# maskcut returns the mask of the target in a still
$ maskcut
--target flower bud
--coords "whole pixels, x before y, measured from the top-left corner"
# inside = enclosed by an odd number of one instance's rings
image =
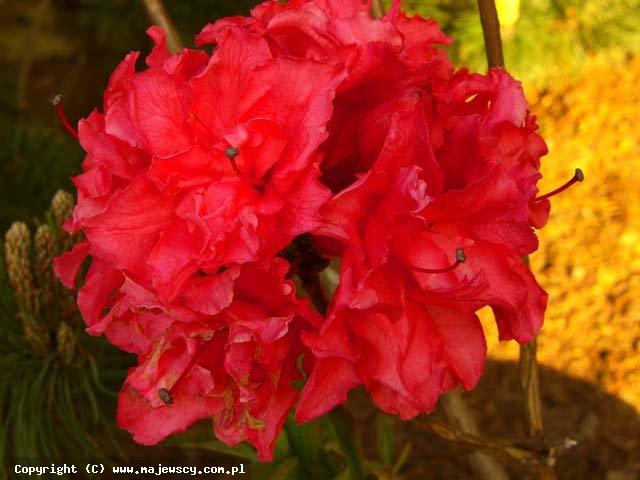
[[[50,345],[50,338],[47,331],[43,326],[39,324],[33,316],[27,313],[21,313],[19,316],[21,320],[25,339],[35,352],[42,354],[46,352]]]
[[[51,211],[57,226],[62,226],[65,220],[71,216],[75,203],[73,196],[69,193],[63,190],[58,190],[53,197],[51,204]]]
[[[36,281],[40,291],[40,296],[42,305],[48,305],[52,303],[54,295],[55,285],[52,264],[55,253],[55,236],[53,231],[49,225],[44,224],[39,226],[35,235],[35,273]]]
[[[59,233],[59,239],[62,251],[67,251],[72,247],[75,241],[73,236],[64,231],[63,226],[64,222],[72,215],[75,204],[74,196],[63,190],[58,190],[53,197],[51,204],[51,212],[57,229]]]
[[[31,269],[29,253],[31,245],[31,234],[27,225],[23,222],[14,222],[6,233],[5,238],[5,256],[8,279],[16,301],[21,311],[27,314],[35,313],[37,303],[35,295],[35,287]]]
[[[72,329],[66,322],[61,322],[57,330],[56,335],[57,350],[65,365],[68,365],[72,362],[75,351],[75,337]]]

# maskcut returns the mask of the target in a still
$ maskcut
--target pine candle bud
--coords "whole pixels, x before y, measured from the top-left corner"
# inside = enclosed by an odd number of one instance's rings
[[[60,236],[61,244],[63,250],[67,250],[72,246],[74,242],[71,235],[64,231],[63,226],[64,222],[72,215],[75,204],[74,196],[63,190],[58,190],[52,199],[51,206],[51,212]]]
[[[51,206],[51,210],[55,220],[56,224],[61,226],[67,218],[71,217],[75,203],[73,196],[69,193],[63,190],[58,190],[52,199]]]
[[[22,322],[23,330],[26,341],[30,344],[35,352],[43,354],[47,350],[50,344],[50,339],[47,330],[35,320],[33,316],[27,313],[21,313],[19,315]]]
[[[39,288],[43,305],[47,305],[52,302],[54,293],[54,276],[52,266],[53,259],[55,255],[55,236],[53,231],[50,226],[45,224],[38,227],[35,236],[35,271],[36,281]]]
[[[35,313],[36,308],[34,280],[31,271],[31,265],[29,256],[29,252],[31,245],[31,234],[27,225],[22,222],[14,222],[6,233],[5,238],[5,256],[8,279],[15,298],[20,310],[26,313]]]
[[[56,333],[57,349],[65,365],[69,365],[73,361],[75,340],[72,328],[66,322],[61,322]]]

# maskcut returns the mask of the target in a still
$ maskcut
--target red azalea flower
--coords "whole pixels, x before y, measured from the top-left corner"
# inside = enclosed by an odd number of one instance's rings
[[[340,64],[302,59],[273,57],[264,39],[238,28],[224,32],[212,57],[189,49],[171,57],[166,50],[164,33],[155,26],[148,31],[156,45],[147,59],[148,70],[135,72],[136,53],[130,54],[115,71],[105,94],[104,114],[95,111],[79,124],[79,139],[88,154],[83,164],[84,173],[73,180],[78,188],[78,204],[67,226],[72,231],[81,230],[87,239],[56,260],[56,271],[67,286],[72,287],[85,256],[93,260],[77,298],[90,334],[105,334],[116,346],[140,356],[141,366],[131,372],[121,395],[118,419],[142,443],[154,443],[204,417],[215,417],[217,435],[231,445],[245,439],[254,442],[262,459],[269,459],[275,438],[298,395],[291,385],[299,354],[305,351],[298,334],[303,325],[319,324],[313,312],[295,297],[295,285],[283,281],[289,263],[273,257],[296,236],[319,226],[319,209],[328,199],[331,191],[319,182],[319,145],[325,140],[336,86],[345,78]],[[161,397],[172,398],[171,406],[166,406]]]
[[[152,341],[151,348],[140,357],[140,365],[130,371],[120,396],[118,412],[118,424],[133,433],[135,441],[145,444],[153,444],[176,432],[184,430],[196,420],[213,417],[216,436],[231,446],[248,439],[257,447],[260,460],[271,460],[275,439],[298,396],[298,392],[292,385],[292,381],[301,379],[297,367],[298,357],[306,350],[300,342],[300,329],[317,327],[322,320],[305,302],[296,299],[294,283],[283,279],[289,267],[285,260],[275,259],[272,264],[242,266],[229,273],[234,282],[231,301],[216,314],[174,322]],[[211,300],[204,295],[193,295],[192,302],[198,302],[196,309],[211,311]],[[129,305],[134,314],[146,307]],[[173,306],[158,315],[172,315]],[[153,337],[148,329],[141,334],[146,338]]]
[[[154,290],[170,302],[183,283],[199,270],[214,272],[221,266],[273,256],[297,235],[319,226],[317,210],[328,199],[329,191],[319,183],[317,148],[327,136],[326,128],[336,85],[345,77],[340,65],[272,57],[264,39],[237,29],[227,30],[210,60],[203,52],[187,50],[173,57],[166,54],[163,32],[153,27],[150,32],[157,45],[147,60],[150,69],[139,73],[134,72],[135,54],[130,54],[112,76],[105,97],[105,115],[94,112],[79,124],[80,140],[88,154],[83,166],[86,172],[74,180],[78,188],[78,204],[69,228],[85,232],[92,256],[107,261],[117,269],[152,280]]]
[[[550,207],[547,198],[535,200],[541,155],[547,152],[519,84],[501,69],[484,76],[455,70],[438,45],[450,42],[433,21],[404,15],[397,0],[383,19],[373,19],[361,0],[292,0],[285,4],[272,0],[256,7],[249,17],[226,18],[204,28],[197,43],[217,45],[212,56],[192,49],[170,56],[160,28],[148,30],[156,45],[147,59],[148,70],[135,72],[136,53],[130,54],[114,72],[105,95],[104,114],[95,111],[79,125],[80,142],[87,152],[82,175],[75,178],[79,202],[67,227],[84,232],[87,240],[56,260],[57,275],[71,287],[86,255],[93,260],[77,299],[90,334],[104,334],[116,345],[139,356],[139,366],[131,370],[120,395],[118,421],[141,443],[152,444],[204,417],[213,417],[217,437],[231,445],[249,439],[265,461],[271,458],[275,439],[298,396],[291,380],[298,379],[297,360],[304,353],[311,371],[295,415],[300,422],[318,417],[344,401],[350,388],[364,383],[380,409],[407,418],[432,410],[440,394],[460,384],[469,390],[478,382],[487,355],[484,335],[475,311],[489,304],[494,311],[501,338],[528,342],[541,327],[547,296],[519,258],[538,249],[535,232],[545,224]],[[341,256],[340,283],[324,320],[295,296],[294,284],[284,279],[290,264],[276,257],[297,235],[312,232],[325,256]]]
[[[321,149],[325,155],[322,161],[323,182],[334,190],[339,190],[354,180],[356,175],[371,167],[371,157],[359,155],[355,148],[364,131],[377,131],[369,148],[376,148],[388,126],[376,118],[384,116],[382,111],[377,116],[370,113],[389,100],[401,95],[411,86],[437,82],[449,78],[454,68],[443,50],[436,48],[436,44],[447,44],[451,42],[439,29],[435,21],[424,19],[417,15],[410,18],[400,11],[400,2],[396,1],[383,19],[373,19],[366,4],[358,0],[298,0],[285,3],[267,2],[252,9],[252,18],[234,17],[220,20],[205,27],[197,38],[199,44],[214,43],[229,30],[240,26],[265,38],[274,56],[312,58],[324,62],[340,62],[349,75],[339,86],[334,104],[334,112],[328,127],[331,134]]]
[[[474,312],[486,305],[492,306],[502,339],[531,340],[542,324],[547,296],[518,257],[537,250],[537,240],[531,227],[543,224],[548,207],[534,202],[540,157],[547,152],[544,143],[536,133],[534,121],[527,116],[526,103],[519,84],[502,70],[492,70],[487,77],[459,72],[445,84],[407,88],[403,94],[373,109],[367,119],[388,127],[380,141],[380,129],[361,130],[355,153],[373,166],[353,184],[336,195],[323,211],[327,222],[315,232],[342,245],[343,259],[339,285],[325,324],[318,334],[304,334],[304,341],[318,359],[303,392],[296,416],[300,422],[315,418],[345,400],[349,388],[364,383],[381,410],[408,418],[433,409],[440,394],[459,384],[472,389],[482,373],[486,352],[484,333]]]

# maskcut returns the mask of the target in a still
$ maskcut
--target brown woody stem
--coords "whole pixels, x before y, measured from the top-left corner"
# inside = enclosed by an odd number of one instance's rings
[[[504,67],[504,61],[501,38],[500,31],[500,26],[497,11],[494,0],[478,0],[478,4],[484,39],[488,66],[489,68],[496,67]]]
[[[478,436],[479,430],[475,419],[463,399],[459,388],[441,396],[441,402],[448,422],[460,430],[457,436],[460,439],[460,433]],[[496,462],[493,457],[482,451],[474,451],[469,456],[469,460],[478,477],[487,480],[508,480],[509,477],[500,464]]]
[[[520,346],[520,375],[521,387],[525,395],[525,414],[527,433],[528,437],[539,437],[543,435],[543,427],[539,386],[539,382],[538,367],[536,359],[537,347],[537,341],[535,338],[530,342]]]
[[[382,6],[380,0],[372,0],[371,8],[373,17],[376,18],[381,18],[384,14]]]
[[[489,438],[481,435],[463,431],[462,429],[433,419],[425,414],[413,419],[414,424],[419,428],[434,434],[465,449],[490,453],[504,460],[534,466],[549,463],[559,454],[574,447],[577,443],[570,439],[565,439],[552,444],[545,439],[539,438],[534,438],[515,440],[506,440]]]
[[[179,35],[162,1],[163,0],[143,0],[145,7],[150,18],[153,23],[161,27],[165,31],[167,40],[167,48],[172,53],[176,53],[182,49],[182,43]]]
[[[538,370],[536,357],[537,349],[537,343],[535,337],[530,343],[520,346],[520,370],[521,384],[525,397],[525,419],[528,435],[532,438],[539,438],[544,439],[544,433],[542,421],[542,412],[539,384]],[[504,67],[504,61],[500,31],[500,26],[497,11],[494,0],[478,0],[478,4],[483,31],[488,67]],[[540,462],[537,467],[539,478],[551,480],[557,478],[549,463]],[[528,265],[528,257],[524,257],[523,262]]]

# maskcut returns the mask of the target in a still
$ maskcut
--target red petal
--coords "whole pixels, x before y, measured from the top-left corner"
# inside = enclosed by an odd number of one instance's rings
[[[339,358],[325,358],[316,360],[311,374],[305,385],[300,397],[295,416],[298,423],[310,421],[327,413],[340,404],[346,402],[348,391],[362,383],[354,365],[349,361]]]
[[[79,270],[89,251],[90,246],[88,242],[84,241],[74,246],[72,250],[59,256],[54,259],[54,270],[59,279],[67,288],[74,289],[75,287],[75,281]]]

